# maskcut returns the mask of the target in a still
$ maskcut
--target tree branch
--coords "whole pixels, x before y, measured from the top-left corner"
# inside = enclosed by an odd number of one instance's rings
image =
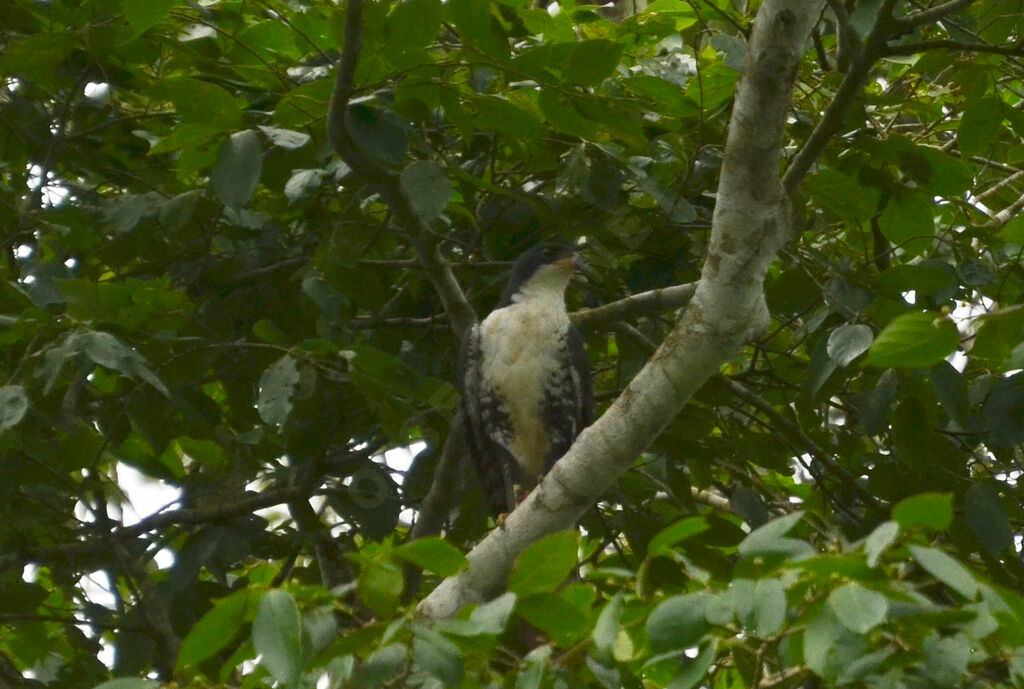
[[[397,222],[409,232],[411,244],[416,251],[418,260],[438,294],[453,330],[460,339],[466,329],[476,321],[476,316],[451,269],[441,258],[436,241],[425,224],[413,209],[399,185],[397,176],[379,165],[367,156],[350,137],[345,122],[345,114],[354,89],[354,78],[361,51],[362,17],[363,0],[348,0],[345,24],[345,41],[328,110],[327,131],[329,141],[340,158],[365,182],[374,187],[391,210]]]
[[[791,233],[789,202],[779,181],[781,146],[793,82],[822,2],[802,0],[766,0],[758,11],[742,77],[738,85],[720,179],[708,257],[688,309],[652,357],[600,419],[586,429],[527,499],[508,517],[503,528],[494,529],[469,555],[469,568],[442,583],[418,606],[423,615],[448,618],[468,603],[482,601],[500,592],[517,555],[542,536],[572,527],[577,519],[635,460],[711,374],[769,321],[762,283],[769,264]]]
[[[883,0],[878,12],[878,20],[862,46],[858,49],[851,50],[850,64],[838,89],[811,134],[794,157],[782,179],[782,184],[788,195],[794,194],[804,177],[832,139],[840,130],[846,113],[859,93],[874,62],[886,53],[886,41],[892,30],[891,11],[896,0]],[[853,32],[842,27],[840,32],[845,36]]]
[[[686,283],[639,293],[599,307],[581,309],[570,314],[571,322],[580,327],[593,327],[600,324],[607,324],[626,318],[632,318],[638,315],[653,314],[661,311],[681,308],[689,302],[695,292],[697,283]]]
[[[931,40],[933,41],[910,42],[890,45],[886,52],[891,55],[910,55],[935,50],[968,52],[994,54],[1008,56],[1024,56],[1024,45],[1006,46],[982,43],[965,42],[952,40]]]
[[[938,21],[951,14],[972,4],[976,0],[951,0],[951,1],[929,8],[908,14],[902,17],[896,18],[896,22],[904,27],[911,28]]]

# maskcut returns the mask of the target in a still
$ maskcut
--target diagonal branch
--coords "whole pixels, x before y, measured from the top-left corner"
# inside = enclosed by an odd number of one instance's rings
[[[952,0],[942,4],[905,15],[896,19],[897,23],[904,27],[911,28],[938,21],[972,4],[976,0]]]
[[[762,284],[769,264],[792,232],[788,199],[779,181],[782,140],[794,79],[823,0],[765,0],[757,12],[744,72],[738,85],[719,184],[708,256],[689,307],[656,352],[605,413],[581,435],[534,491],[505,521],[470,552],[468,569],[442,582],[419,606],[420,612],[431,617],[451,617],[466,603],[482,601],[499,593],[518,554],[544,535],[573,527],[576,520],[627,469],[709,377],[769,322]]]
[[[874,27],[859,50],[851,50],[850,64],[838,89],[811,134],[794,157],[782,179],[782,184],[788,195],[792,196],[812,166],[842,126],[845,114],[859,94],[874,62],[887,53],[887,40],[893,29],[892,10],[895,0],[883,0],[878,10],[878,18]],[[851,32],[845,28],[840,27],[844,35]]]
[[[327,123],[328,138],[336,153],[363,181],[375,188],[391,210],[398,224],[408,232],[418,260],[438,294],[453,330],[460,339],[466,329],[476,321],[476,315],[451,269],[441,257],[436,239],[428,227],[416,213],[401,189],[397,175],[379,165],[363,152],[349,135],[345,122],[345,113],[354,91],[354,79],[361,51],[363,0],[348,0],[347,5],[345,27],[345,41],[328,110]]]

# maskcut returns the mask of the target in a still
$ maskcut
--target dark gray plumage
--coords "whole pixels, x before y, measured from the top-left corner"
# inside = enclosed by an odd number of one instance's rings
[[[470,453],[481,477],[489,503],[495,515],[511,511],[516,506],[518,488],[529,489],[567,451],[581,430],[593,420],[593,398],[589,364],[579,332],[569,321],[563,293],[581,258],[569,247],[557,244],[541,244],[524,253],[515,263],[509,281],[495,310],[465,335],[460,360],[460,385]]]

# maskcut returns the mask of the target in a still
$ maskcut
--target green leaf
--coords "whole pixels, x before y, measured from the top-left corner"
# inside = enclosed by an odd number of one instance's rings
[[[353,676],[352,686],[368,689],[377,689],[384,686],[386,682],[395,678],[399,673],[406,660],[408,650],[404,644],[391,643],[373,652],[362,664],[358,666]]]
[[[978,595],[978,582],[966,567],[943,551],[933,548],[911,545],[910,550],[914,557],[925,570],[967,599],[972,600]]]
[[[708,530],[709,525],[703,516],[695,516],[682,519],[661,530],[650,540],[647,550],[649,557],[671,555],[671,548],[678,543]]]
[[[1013,545],[1013,531],[1003,504],[994,488],[987,484],[975,481],[966,492],[964,500],[965,519],[978,540],[994,557]]]
[[[307,197],[313,194],[322,186],[326,171],[319,168],[312,169],[295,169],[286,183],[284,189],[285,197],[292,203]]]
[[[429,223],[438,217],[447,205],[452,195],[453,187],[443,168],[429,160],[416,160],[407,165],[400,175],[399,182],[414,211],[422,221]]]
[[[752,631],[757,637],[765,638],[775,635],[781,630],[786,620],[787,608],[787,602],[786,595],[780,580],[774,578],[758,579],[754,592],[753,627]]]
[[[270,426],[282,426],[287,420],[292,408],[292,398],[301,379],[296,360],[292,356],[286,354],[269,366],[260,377],[257,410],[261,419]]]
[[[578,556],[578,534],[574,531],[564,531],[547,536],[529,547],[519,555],[509,579],[508,589],[521,596],[542,592],[552,591],[562,583],[576,565]]]
[[[357,589],[362,600],[375,614],[384,619],[392,617],[397,609],[404,586],[403,574],[401,569],[393,563],[383,560],[375,559],[364,563],[358,577]]]
[[[710,629],[705,616],[706,607],[711,597],[710,593],[704,591],[673,596],[661,602],[650,614],[645,625],[646,633],[652,647],[658,652],[676,649],[685,649],[695,644]]]
[[[682,671],[665,689],[691,689],[699,684],[704,678],[715,659],[717,654],[718,640],[713,638],[708,644],[701,649],[696,658],[686,662]]]
[[[475,97],[469,101],[477,112],[471,121],[474,127],[481,130],[493,130],[517,140],[530,141],[543,136],[547,130],[535,113],[512,101],[494,96],[485,95]]]
[[[590,630],[589,620],[583,611],[562,595],[549,592],[531,594],[519,599],[516,606],[516,613],[533,626],[551,636],[555,642],[564,647],[568,647],[586,637]]]
[[[943,688],[959,686],[962,678],[967,669],[971,656],[971,642],[967,637],[961,634],[945,637],[933,633],[924,639],[924,652],[925,660],[923,667],[925,674],[934,682],[934,686]]]
[[[369,156],[380,161],[394,165],[399,165],[405,161],[408,144],[408,124],[392,111],[363,102],[349,104],[345,113],[345,126],[352,140]]]
[[[246,620],[246,615],[254,593],[249,589],[242,589],[220,600],[194,624],[182,642],[176,662],[176,671],[195,665],[218,652],[233,641]]]
[[[834,686],[837,679],[853,662],[864,656],[867,650],[867,643],[862,635],[852,633],[839,622],[829,605],[808,622],[803,633],[803,654],[805,662],[812,671],[824,680],[826,686]]]
[[[517,597],[514,593],[506,592],[494,600],[478,605],[470,615],[469,621],[480,634],[498,635],[504,632],[516,603]]]
[[[959,149],[964,156],[971,156],[981,154],[988,148],[999,132],[1003,119],[1002,102],[999,98],[990,97],[976,100],[968,104],[961,119],[957,132],[957,141]]]
[[[888,614],[888,600],[884,595],[863,587],[856,583],[849,583],[836,589],[829,595],[828,602],[840,622],[850,631],[860,634],[865,634],[869,631],[883,622]]]
[[[274,145],[287,150],[295,150],[303,147],[311,141],[311,136],[305,133],[287,129],[261,125],[257,126]]]
[[[260,180],[262,172],[262,148],[258,136],[254,130],[248,129],[232,134],[222,147],[211,176],[214,191],[220,201],[225,205],[232,208],[241,208],[248,203]]]
[[[549,123],[564,134],[590,140],[597,138],[598,128],[594,122],[582,115],[574,106],[571,98],[548,89],[542,89],[538,95],[538,105],[543,116]]]
[[[803,511],[797,511],[769,522],[749,533],[738,546],[738,552],[744,557],[752,557],[771,554],[784,555],[793,560],[813,554],[813,548],[805,541],[784,537],[800,520],[803,515]]]
[[[28,399],[23,388],[17,384],[0,387],[0,432],[16,426],[23,419],[28,409]]]
[[[574,45],[563,72],[564,81],[585,86],[596,86],[616,70],[623,48],[623,44],[605,39],[582,40]]]
[[[136,36],[140,35],[163,19],[173,7],[177,5],[179,0],[122,0],[121,4],[124,15]]]
[[[389,49],[394,48],[405,50],[426,47],[435,39],[440,29],[442,18],[442,2],[438,0],[406,0],[392,5],[386,24],[385,43]]]
[[[619,624],[623,607],[622,593],[618,593],[605,605],[600,614],[591,634],[592,640],[596,649],[601,656],[608,657],[612,655],[614,642],[619,632]]]
[[[946,530],[950,525],[953,517],[952,500],[952,495],[944,493],[926,493],[907,498],[898,503],[892,510],[892,517],[904,530],[919,526],[939,530]]]
[[[508,44],[506,39],[499,31],[492,15],[491,3],[477,0],[449,0],[445,5],[449,19],[457,27],[460,37],[467,43],[474,46],[495,57],[502,58],[508,55]]]
[[[894,521],[888,521],[878,525],[865,540],[864,547],[868,566],[872,567],[876,566],[882,553],[894,542],[899,533],[899,524]]]
[[[443,577],[450,577],[469,565],[463,553],[443,539],[435,537],[417,539],[393,549],[393,554],[424,569]]]
[[[253,623],[252,639],[255,650],[262,656],[261,663],[277,681],[287,686],[295,685],[302,671],[304,654],[301,618],[297,604],[291,594],[278,588],[267,592],[263,597]]]
[[[881,368],[907,367],[914,368],[924,368],[938,363],[954,352],[959,345],[959,334],[955,324],[947,317],[926,312],[901,315],[891,321],[875,339],[864,364]]]
[[[827,352],[831,360],[841,366],[846,366],[853,362],[858,356],[869,349],[873,340],[873,333],[869,326],[861,324],[845,324],[838,327],[830,333],[827,343]]]
[[[461,684],[464,672],[461,652],[459,647],[441,635],[429,629],[416,629],[412,647],[412,659],[415,664],[447,685],[457,687]]]
[[[303,629],[305,637],[309,642],[309,654],[316,654],[328,647],[337,637],[339,629],[334,609],[328,605],[307,612],[302,618]]]
[[[879,217],[878,224],[885,238],[911,255],[915,255],[927,249],[935,233],[933,215],[936,209],[928,196],[918,193],[902,193],[891,197]]]
[[[239,127],[242,122],[242,111],[248,104],[246,100],[233,94],[225,88],[205,80],[188,77],[175,77],[159,80],[148,92],[153,99],[172,101],[178,114],[184,123],[217,126],[220,132],[227,132]]]

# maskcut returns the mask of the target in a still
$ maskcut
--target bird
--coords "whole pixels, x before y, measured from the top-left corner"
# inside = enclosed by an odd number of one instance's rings
[[[480,477],[492,513],[499,520],[514,509],[523,492],[532,489],[570,447],[577,436],[592,420],[594,402],[589,364],[581,334],[570,321],[565,302],[565,290],[576,269],[583,266],[583,258],[571,247],[556,243],[542,243],[526,251],[514,263],[508,282],[495,309],[482,321],[470,327],[464,336],[459,359],[459,385],[468,451]]]

